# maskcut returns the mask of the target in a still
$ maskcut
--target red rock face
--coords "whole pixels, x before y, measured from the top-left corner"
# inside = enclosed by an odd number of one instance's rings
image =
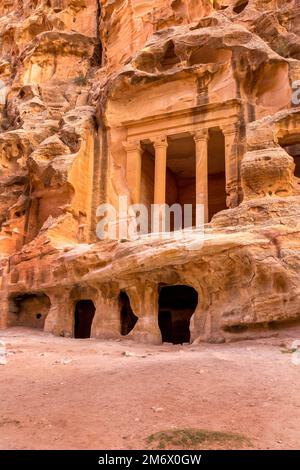
[[[96,307],[90,328],[93,337],[108,338],[129,335],[138,341],[160,343],[163,337],[171,338],[171,331],[162,331],[162,324],[189,332],[190,340],[222,341],[268,333],[275,326],[299,319],[300,262],[298,233],[300,158],[300,110],[297,98],[297,82],[300,78],[299,1],[263,0],[3,0],[0,7],[0,247],[2,276],[0,326],[26,325],[41,328],[58,335],[74,336],[76,304],[87,300]],[[99,241],[96,235],[98,205],[110,202],[116,209],[119,196],[127,196],[132,203],[141,202],[147,207],[160,199],[169,204],[204,203],[206,221],[204,243],[199,230],[184,237]],[[180,310],[167,298],[168,321],[161,320],[161,285],[187,286],[199,295],[193,309],[184,288]],[[120,292],[126,293],[126,305],[120,301]],[[173,338],[183,337],[177,330]]]

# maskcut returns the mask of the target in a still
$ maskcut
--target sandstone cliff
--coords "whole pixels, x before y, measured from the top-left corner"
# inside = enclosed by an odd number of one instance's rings
[[[41,309],[44,329],[56,334],[72,336],[74,332],[74,305],[81,300],[92,299],[97,308],[91,334],[96,337],[120,337],[120,292],[126,292],[137,321],[130,334],[134,339],[159,343],[162,338],[158,323],[158,287],[162,285],[190,285],[198,292],[198,304],[190,323],[191,339],[217,341],[272,332],[286,322],[300,320],[300,260],[298,218],[300,210],[300,108],[292,102],[293,83],[300,79],[300,1],[292,0],[1,0],[0,7],[0,242],[2,281],[0,327],[27,323],[39,327],[39,322],[31,318]],[[125,141],[139,140],[148,159],[148,168],[141,183],[143,202],[149,203],[153,168],[153,138],[163,133],[169,136],[169,151],[174,153],[168,196],[170,200],[180,171],[192,178],[187,162],[178,164],[176,151],[185,152],[191,146],[193,131],[207,129],[218,154],[220,138],[224,140],[225,169],[225,207],[221,207],[216,183],[213,217],[206,226],[204,242],[197,231],[179,240],[98,241],[96,235],[96,208],[105,201],[115,205],[119,195],[127,195],[135,202],[126,167]]]

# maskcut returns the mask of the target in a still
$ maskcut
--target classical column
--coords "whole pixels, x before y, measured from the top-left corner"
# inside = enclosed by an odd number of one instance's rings
[[[165,204],[166,200],[166,182],[167,160],[167,151],[168,143],[166,137],[163,137],[154,139],[155,157],[155,171],[154,194],[154,204]]]
[[[208,162],[208,129],[198,129],[194,134],[194,138],[196,146],[196,204],[202,204],[204,207],[204,222],[208,223]]]
[[[240,172],[239,168],[240,164],[239,160],[238,137],[238,125],[234,123],[223,126],[222,129],[225,140],[225,162],[227,203],[227,207],[231,208],[235,207],[239,204],[240,184]]]
[[[132,202],[139,205],[141,196],[141,178],[142,156],[142,151],[141,146],[139,141],[127,141],[123,143],[125,149],[127,153],[126,172],[126,177],[128,186],[131,193],[132,198]]]

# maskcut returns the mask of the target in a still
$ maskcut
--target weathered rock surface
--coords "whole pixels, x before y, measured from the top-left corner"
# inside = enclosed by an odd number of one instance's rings
[[[115,338],[120,336],[120,292],[126,292],[137,321],[129,335],[139,341],[160,343],[162,338],[158,320],[159,286],[184,285],[193,287],[198,292],[198,305],[190,321],[191,340],[216,342],[271,333],[286,322],[300,320],[300,239],[298,222],[300,211],[300,109],[292,102],[293,82],[300,79],[300,6],[298,0],[24,0],[2,0],[0,7],[0,212],[1,297],[0,326],[23,325],[40,328],[58,335],[74,336],[74,310],[77,302],[91,299],[96,307],[91,333],[95,337]],[[129,184],[128,160],[135,141],[141,145],[147,168],[141,182],[142,202],[149,205],[153,190],[153,163],[157,138],[167,137],[172,164],[167,173],[167,202],[173,202],[180,172],[185,175],[181,187],[193,178],[186,153],[204,128],[212,142],[211,157],[219,155],[222,142],[225,161],[226,209],[219,204],[218,169],[214,169],[215,185],[210,196],[213,217],[205,227],[204,239],[197,230],[179,238],[146,237],[131,241],[99,241],[96,236],[97,208],[102,202],[117,205],[118,196],[126,195],[135,203],[136,193]]]

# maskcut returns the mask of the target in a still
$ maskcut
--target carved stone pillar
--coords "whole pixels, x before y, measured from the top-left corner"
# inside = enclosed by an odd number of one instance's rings
[[[7,328],[10,326],[9,316],[10,306],[10,302],[7,295],[5,295],[5,291],[4,291],[0,298],[0,308],[1,306],[0,315],[0,329]]]
[[[225,141],[225,151],[226,185],[227,203],[227,207],[232,208],[238,206],[239,202],[240,184],[239,156],[238,145],[238,125],[234,123],[224,126],[222,129],[224,135]]]
[[[208,162],[208,129],[198,129],[194,134],[194,138],[196,146],[196,204],[202,204],[204,207],[204,222],[208,223]]]
[[[154,204],[165,204],[166,200],[166,182],[167,160],[167,153],[168,143],[166,137],[161,137],[154,140],[155,156],[155,171],[154,194]]]
[[[59,288],[58,287],[52,292],[47,292],[48,297],[49,296],[51,303],[50,309],[45,321],[44,331],[51,333],[57,336],[72,337],[74,332],[74,303],[70,296],[70,290],[63,287]]]
[[[118,295],[111,292],[104,293],[104,295],[100,293],[95,303],[96,309],[95,316],[92,324],[91,333],[91,338],[110,339],[118,338],[121,336],[120,331],[120,308],[118,300]]]
[[[139,141],[128,141],[123,143],[125,149],[127,153],[126,172],[126,176],[127,182],[132,198],[132,202],[139,205],[141,196],[141,178],[142,156],[142,150]]]
[[[131,338],[138,342],[142,343],[155,344],[157,345],[162,343],[161,330],[160,332],[158,321],[158,291],[157,284],[150,281],[145,282],[147,283],[137,282],[135,286],[129,290],[131,306],[135,314],[138,318],[136,325],[130,335]]]

